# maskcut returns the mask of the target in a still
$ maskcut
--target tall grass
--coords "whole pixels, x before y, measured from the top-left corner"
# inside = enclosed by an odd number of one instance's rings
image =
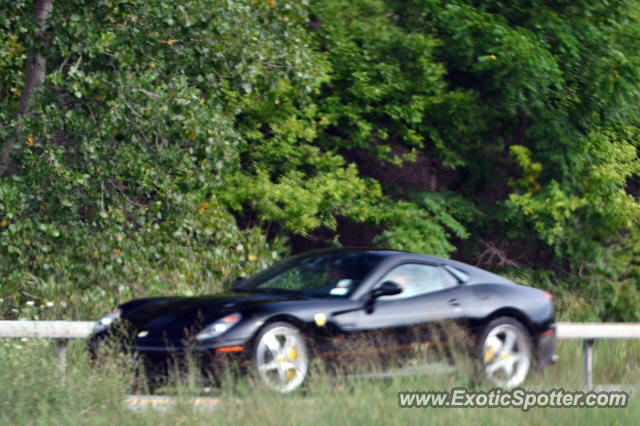
[[[202,388],[188,381],[164,390],[178,398],[178,405],[168,412],[148,409],[133,413],[123,402],[132,385],[132,376],[122,364],[114,360],[91,366],[82,342],[74,342],[70,347],[68,371],[63,375],[57,370],[52,342],[39,340],[21,341],[0,340],[0,425],[103,425],[126,424],[141,425],[258,424],[262,425],[305,424],[485,424],[490,425],[513,424],[535,425],[552,423],[567,424],[635,424],[640,416],[640,405],[637,397],[632,397],[628,407],[611,409],[535,408],[526,412],[513,408],[418,408],[402,409],[397,406],[397,391],[449,390],[455,386],[472,387],[468,369],[464,366],[456,373],[382,379],[355,379],[323,373],[321,366],[315,366],[310,382],[303,390],[287,395],[281,395],[268,391],[249,378],[235,379],[231,376],[220,389],[213,389],[213,394],[220,397],[221,402],[212,410],[189,403],[189,396],[202,395]],[[640,382],[640,342],[603,341],[596,343],[594,365],[595,383],[620,383],[636,385]],[[539,390],[557,388],[568,390],[582,390],[581,344],[577,342],[562,342],[559,350],[560,362],[528,380],[527,387]],[[478,384],[476,390],[489,388]]]

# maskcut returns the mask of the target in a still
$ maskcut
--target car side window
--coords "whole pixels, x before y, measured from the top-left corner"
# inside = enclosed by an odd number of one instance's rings
[[[455,286],[460,284],[460,280],[446,269],[447,268],[442,268],[439,268],[442,278],[444,286],[445,287],[450,287]]]
[[[387,301],[404,299],[433,292],[440,290],[448,286],[443,282],[439,267],[431,265],[411,263],[407,263],[396,267],[382,277],[380,284],[386,281],[392,281],[399,285],[403,290],[400,294],[389,296],[383,296],[378,299],[381,301]]]

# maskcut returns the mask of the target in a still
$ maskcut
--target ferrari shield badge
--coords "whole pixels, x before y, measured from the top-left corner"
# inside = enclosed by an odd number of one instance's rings
[[[321,327],[325,325],[327,320],[327,318],[325,314],[323,313],[316,313],[314,316],[314,320],[317,326]]]

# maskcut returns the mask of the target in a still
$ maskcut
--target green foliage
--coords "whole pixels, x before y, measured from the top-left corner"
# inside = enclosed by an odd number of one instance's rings
[[[358,177],[356,167],[351,166],[309,177],[297,171],[289,173],[274,182],[264,173],[259,172],[256,176],[241,176],[231,184],[237,187],[237,191],[227,193],[228,200],[238,211],[243,204],[248,204],[252,210],[261,220],[282,222],[283,226],[292,233],[304,235],[319,227],[336,228],[336,215],[340,213],[356,218],[365,215],[362,219],[368,219],[367,213],[360,210],[358,201],[365,196],[375,197],[380,194],[376,184],[368,188],[365,181]]]
[[[56,3],[49,23],[53,37],[47,54],[48,76],[19,132],[16,121],[6,121],[1,131],[3,139],[17,137],[15,162],[20,172],[2,180],[0,187],[0,236],[2,291],[8,306],[23,306],[24,301],[64,300],[70,306],[59,306],[69,316],[77,309],[93,316],[117,302],[136,296],[172,292],[191,294],[218,291],[237,275],[247,275],[273,262],[283,251],[283,240],[279,235],[267,242],[262,230],[253,226],[240,228],[229,211],[227,190],[234,184],[241,162],[241,146],[249,141],[252,129],[240,115],[251,113],[250,93],[277,94],[277,83],[284,80],[297,87],[288,93],[292,103],[309,91],[319,72],[305,47],[304,12],[303,8],[244,3],[185,2],[177,6],[137,1],[103,1],[91,3],[69,1]],[[349,168],[337,166],[324,170],[334,174],[349,173]],[[16,10],[9,23],[29,20]],[[325,216],[339,208],[327,202]],[[323,177],[299,176],[300,183]],[[254,175],[248,169],[244,180]]]
[[[586,5],[492,1],[447,1],[417,0],[393,2],[401,26],[435,35],[440,42],[434,52],[435,58],[444,63],[451,89],[474,91],[479,116],[487,120],[487,132],[478,135],[482,143],[471,147],[464,158],[474,182],[483,183],[496,178],[489,176],[505,165],[503,155],[508,153],[521,170],[520,176],[512,172],[508,174],[511,189],[505,204],[507,223],[502,223],[510,237],[529,238],[531,231],[554,250],[558,259],[580,270],[603,258],[605,251],[615,244],[623,244],[633,251],[635,238],[627,237],[634,232],[639,217],[635,198],[626,192],[627,181],[638,173],[635,145],[638,124],[637,105],[640,84],[638,47],[640,23],[636,1],[590,2]],[[490,161],[474,165],[468,160],[489,157]]]
[[[24,1],[16,1],[9,4],[3,4],[3,13],[0,17],[0,122],[5,122],[11,118],[11,113],[17,108],[23,84],[25,62],[26,58],[26,47],[21,37],[27,30],[28,21],[23,18],[28,15],[29,5]]]
[[[605,318],[633,318],[637,301],[640,210],[637,199],[640,74],[640,9],[636,0],[560,2],[481,0],[337,0],[281,2],[268,0],[152,2],[137,0],[55,0],[46,37],[37,36],[31,1],[4,1],[0,21],[0,141],[13,145],[12,161],[0,180],[0,296],[6,301],[0,312],[12,316],[27,315],[25,301],[67,300],[68,306],[55,305],[68,315],[93,315],[118,301],[143,294],[212,292],[225,288],[234,276],[249,274],[286,253],[288,237],[330,232],[348,246],[350,237],[338,224],[353,222],[374,225],[377,245],[445,256],[458,249],[472,260],[481,241],[522,247],[541,246],[553,254],[553,270],[566,270],[599,299],[593,310]],[[27,73],[25,60],[36,51],[46,57],[46,80],[31,98],[29,115],[15,117]]]
[[[542,239],[555,250],[558,256],[584,261],[594,261],[603,255],[599,252],[605,248],[612,238],[617,239],[626,232],[635,232],[640,218],[640,205],[636,199],[625,191],[627,179],[639,173],[640,165],[632,140],[621,138],[620,132],[603,132],[584,139],[585,146],[581,157],[576,156],[574,174],[571,178],[567,177],[563,185],[553,179],[542,190],[535,180],[535,175],[541,168],[540,163],[533,163],[521,147],[512,147],[525,173],[524,181],[528,183],[529,188],[520,193],[511,193],[508,205],[518,211],[517,215],[531,222]]]
[[[476,101],[469,91],[448,89],[444,76],[447,70],[434,55],[434,50],[442,43],[430,34],[417,32],[398,25],[396,12],[385,1],[373,0],[315,2],[313,9],[314,15],[323,23],[317,33],[317,42],[331,63],[330,82],[324,85],[318,102],[322,123],[327,129],[318,142],[330,148],[337,147],[349,149],[360,148],[369,150],[382,160],[400,162],[403,158],[393,155],[392,146],[403,146],[415,154],[416,150],[425,150],[441,158],[444,163],[454,166],[462,163],[457,151],[461,146],[472,142],[474,134],[482,123],[468,105]]]
[[[473,206],[473,205],[463,198],[454,194],[422,193],[416,193],[411,196],[411,201],[389,202],[382,207],[384,211],[381,215],[386,229],[379,238],[379,243],[395,249],[426,253],[438,256],[447,256],[455,247],[449,242],[453,239],[466,239],[469,235],[464,223],[469,223],[481,214]]]

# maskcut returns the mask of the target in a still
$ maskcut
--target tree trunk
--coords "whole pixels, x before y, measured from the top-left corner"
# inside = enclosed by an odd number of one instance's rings
[[[24,83],[24,87],[22,92],[18,109],[16,113],[16,119],[28,114],[32,95],[44,79],[46,71],[46,58],[36,50],[29,53],[26,63],[26,67]],[[33,14],[39,28],[36,37],[40,38],[43,44],[46,44],[43,38],[47,27],[47,20],[53,8],[53,0],[36,0]],[[5,175],[11,163],[11,154],[13,150],[15,139],[10,137],[5,143],[0,160],[0,170],[1,174]]]

